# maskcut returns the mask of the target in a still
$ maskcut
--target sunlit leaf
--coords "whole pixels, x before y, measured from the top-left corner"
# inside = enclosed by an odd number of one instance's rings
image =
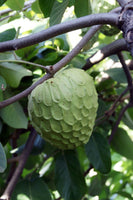
[[[91,9],[91,5],[90,0],[83,0],[85,1],[80,0],[76,0],[75,3],[75,12],[77,17],[80,17],[91,14],[92,10]]]
[[[41,14],[42,13],[40,8],[39,5],[39,0],[36,0],[32,5],[32,10],[38,14]]]
[[[7,7],[8,6],[13,10],[19,11],[22,10],[23,6],[24,8],[24,0],[7,0],[6,5],[7,3]]]
[[[20,104],[18,102],[14,102],[16,103],[11,104],[8,106],[0,110],[0,115],[4,122],[10,126],[14,128],[27,128],[28,120],[24,113],[22,108]]]
[[[13,63],[0,63],[0,74],[4,77],[6,81],[10,86],[15,88],[19,86],[21,79],[26,76],[31,76],[32,74],[33,73],[29,70],[20,65]]]
[[[56,24],[59,24],[61,21],[64,13],[68,5],[69,1],[70,0],[64,0],[61,2],[55,1],[52,8],[50,15],[50,26],[52,26]]]
[[[42,12],[45,18],[50,16],[51,11],[54,3],[56,1],[54,0],[49,0],[51,1],[47,0],[39,0],[39,5]]]

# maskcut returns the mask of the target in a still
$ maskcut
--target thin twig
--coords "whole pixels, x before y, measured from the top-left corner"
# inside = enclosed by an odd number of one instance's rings
[[[120,96],[119,94],[119,96],[115,101],[109,110],[105,112],[106,117],[107,116],[111,116],[116,109],[118,102],[120,102],[123,96],[128,92],[129,88],[127,87],[121,94]]]
[[[8,99],[1,102],[0,103],[0,108],[2,108],[6,107],[6,106],[11,104],[19,100],[24,97],[25,97],[30,94],[33,89],[38,85],[42,83],[46,80],[52,77],[53,76],[49,73],[48,73],[45,75],[40,79],[28,88],[26,89],[22,92]]]
[[[1,22],[7,19],[16,15],[16,13],[12,13],[14,14],[11,14],[7,16],[1,18],[0,21]]]
[[[130,93],[130,102],[132,102],[133,104],[133,84],[132,77],[128,68],[126,64],[123,56],[121,52],[120,52],[117,54],[121,63],[126,76],[128,84],[128,86]]]
[[[4,10],[1,10],[0,12],[0,16],[1,16],[13,11],[12,9],[8,8]]]
[[[36,137],[36,133],[37,134],[35,130],[33,130],[30,134],[28,139],[24,150],[22,154],[21,155],[21,159],[19,159],[19,163],[17,169],[16,167],[16,171],[15,171],[13,176],[12,177],[12,178],[7,186],[7,187],[4,192],[4,193],[1,197],[0,199],[5,200],[9,200],[14,189],[22,172],[27,160],[30,153],[32,149],[34,141]]]
[[[15,11],[9,8],[5,9],[0,11],[0,16],[4,15],[10,12],[14,12]],[[36,2],[34,1],[36,0],[30,0],[24,3],[24,9],[26,7],[27,9],[27,5],[29,7],[31,7],[32,3]]]
[[[95,126],[97,126],[102,123],[106,120],[110,118],[109,117],[113,114],[116,109],[117,105],[118,107],[120,103],[118,103],[122,101],[122,97],[128,92],[129,88],[127,87],[115,101],[109,110],[105,111],[104,115],[98,118],[95,123]]]
[[[100,62],[107,57],[117,53],[121,51],[125,51],[123,50],[127,51],[127,48],[125,39],[120,39],[118,40],[117,40],[105,46],[99,50],[90,57],[88,58],[86,63],[83,67],[83,69],[87,70],[87,69],[91,68],[94,64],[96,64]]]
[[[92,37],[99,29],[101,26],[102,25],[97,25],[95,26],[94,26],[88,31],[77,45],[73,48],[71,52],[69,52],[66,56],[53,66],[55,72],[56,72],[63,66],[64,66],[74,58],[87,43]]]
[[[7,160],[8,164],[9,163],[19,162],[20,158],[20,156],[17,156],[13,157]]]
[[[117,0],[117,2],[121,5],[119,6],[123,7],[127,4],[133,0]]]
[[[47,67],[43,66],[43,65],[31,62],[22,60],[0,60],[0,63],[6,62],[13,63],[19,63],[23,64],[30,65],[41,68],[47,70]]]
[[[14,153],[13,152],[11,160],[12,159],[14,159],[14,162],[11,163],[8,176],[7,179],[6,184],[8,184],[8,183],[12,177],[12,175],[13,175],[15,170],[17,166],[17,162],[19,161],[17,157],[17,155],[18,154]],[[17,143],[18,135],[16,130],[12,135],[10,145],[11,143],[12,149],[18,148],[17,147]]]
[[[93,165],[91,164],[89,168],[84,172],[84,177],[88,175],[87,174],[91,171],[89,170],[93,169]]]
[[[4,10],[0,11],[0,16],[1,16],[8,13],[13,12],[13,14],[10,14],[7,16],[0,18],[0,22],[5,20],[6,19],[7,19],[16,15],[17,13],[17,12],[9,8],[9,9]],[[34,1],[36,0],[32,0],[25,2],[24,7],[22,10],[23,11],[24,11],[31,7],[32,3],[36,2]]]
[[[110,144],[116,132],[120,122],[126,110],[130,107],[132,107],[132,105],[133,104],[129,103],[124,107],[123,108],[120,113],[116,122],[113,128],[110,136],[108,141],[109,141]]]

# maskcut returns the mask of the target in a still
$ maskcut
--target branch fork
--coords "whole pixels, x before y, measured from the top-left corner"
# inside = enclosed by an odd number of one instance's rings
[[[133,1],[132,1],[130,2],[129,2],[125,5],[124,6],[121,11],[119,18],[118,23],[119,28],[123,31],[123,35],[126,41],[127,47],[129,51],[130,51],[132,56],[133,56]]]

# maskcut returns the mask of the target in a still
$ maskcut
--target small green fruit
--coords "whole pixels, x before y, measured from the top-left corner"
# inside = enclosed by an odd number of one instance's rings
[[[32,92],[29,98],[28,106],[29,116],[33,126],[36,130],[45,140],[54,145],[60,149],[73,149],[78,146],[87,143],[89,139],[93,129],[95,119],[98,106],[97,99],[97,95],[93,81],[92,77],[91,77],[84,71],[80,69],[73,68],[67,69],[57,73],[54,77],[37,86]]]

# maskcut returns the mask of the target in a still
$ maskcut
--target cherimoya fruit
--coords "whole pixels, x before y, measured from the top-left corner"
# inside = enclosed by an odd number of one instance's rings
[[[84,71],[80,69],[74,68],[63,70],[59,72],[52,78],[37,86],[32,92],[29,97],[28,108],[29,116],[33,126],[36,130],[44,139],[53,145],[60,149],[73,149],[78,146],[87,143],[89,139],[93,129],[95,119],[98,106],[97,98],[97,94],[92,77]]]

